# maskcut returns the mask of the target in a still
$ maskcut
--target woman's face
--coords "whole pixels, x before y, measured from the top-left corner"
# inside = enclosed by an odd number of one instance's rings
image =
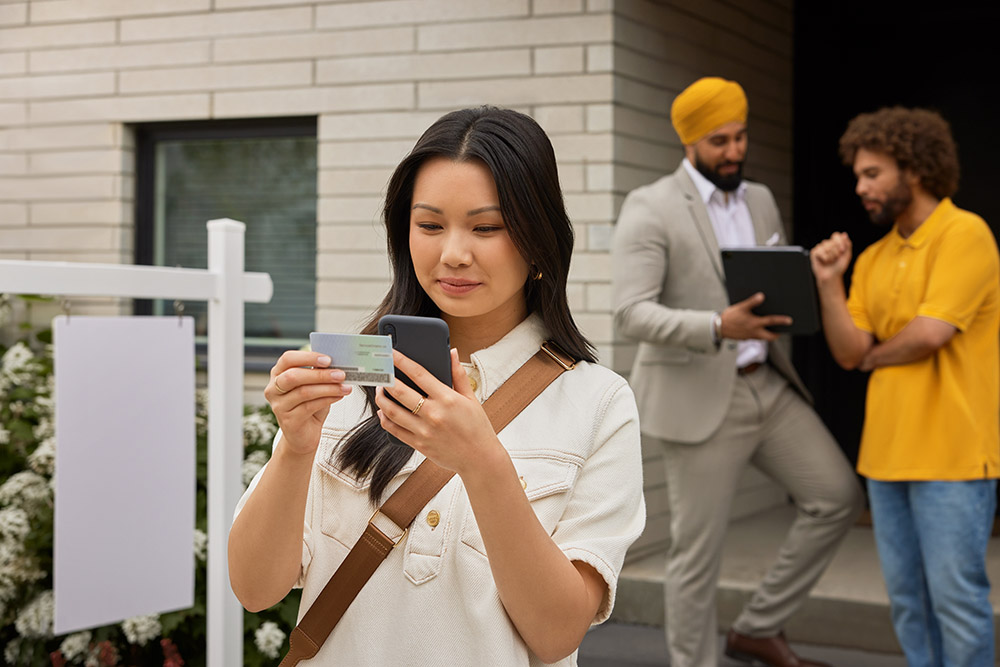
[[[500,211],[498,195],[492,175],[484,163],[477,160],[457,162],[445,157],[429,159],[420,167],[415,179],[410,214],[409,247],[417,279],[447,320],[457,318],[477,318],[484,324],[510,330],[527,315],[523,289],[529,270],[528,264],[515,247]]]

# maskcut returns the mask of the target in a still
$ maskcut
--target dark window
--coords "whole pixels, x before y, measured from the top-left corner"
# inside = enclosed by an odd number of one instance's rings
[[[274,284],[274,296],[269,304],[247,304],[245,312],[248,367],[269,367],[277,350],[304,345],[315,324],[317,170],[316,118],[294,118],[150,124],[136,127],[137,172],[136,263],[152,265],[207,269],[207,220],[227,217],[246,224],[245,270],[270,273]],[[185,313],[196,317],[196,335],[206,335],[207,303],[185,303]],[[175,308],[166,301],[145,301],[135,306],[139,313],[170,314]]]

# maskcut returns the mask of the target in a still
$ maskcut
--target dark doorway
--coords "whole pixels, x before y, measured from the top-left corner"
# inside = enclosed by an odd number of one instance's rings
[[[1000,175],[995,159],[1000,153],[1000,132],[996,131],[995,109],[989,101],[995,99],[1000,48],[996,34],[1000,5],[992,3],[916,3],[860,1],[818,2],[801,0],[795,3],[794,102],[794,235],[797,243],[808,248],[835,231],[846,231],[854,242],[855,255],[886,232],[872,226],[854,194],[854,179],[850,169],[840,163],[836,145],[849,120],[857,114],[892,105],[915,106],[936,109],[949,121],[960,152],[961,182],[954,203],[982,215],[996,233],[1000,230],[1000,199],[992,181]],[[816,400],[817,410],[852,461],[856,462],[864,409],[867,374],[841,371],[831,359],[821,334],[795,341],[795,361]]]

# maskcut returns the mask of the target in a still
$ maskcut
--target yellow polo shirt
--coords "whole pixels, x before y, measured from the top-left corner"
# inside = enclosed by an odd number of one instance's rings
[[[986,223],[979,216],[958,208],[946,197],[907,240],[895,228],[857,257],[847,306],[855,325],[883,341],[893,336],[917,315],[943,320],[959,329],[949,342],[923,361],[877,369],[870,375],[858,472],[869,478],[886,481],[963,480],[1000,477],[1000,264],[996,242]]]

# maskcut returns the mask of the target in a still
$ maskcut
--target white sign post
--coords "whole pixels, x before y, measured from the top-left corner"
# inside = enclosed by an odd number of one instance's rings
[[[0,260],[0,293],[196,300],[208,300],[208,385],[209,391],[208,478],[207,665],[240,667],[243,662],[242,609],[229,587],[226,553],[228,533],[236,503],[242,492],[242,426],[244,302],[263,303],[270,301],[274,289],[268,273],[244,273],[244,223],[226,219],[208,221],[209,266],[208,270],[83,263]]]

